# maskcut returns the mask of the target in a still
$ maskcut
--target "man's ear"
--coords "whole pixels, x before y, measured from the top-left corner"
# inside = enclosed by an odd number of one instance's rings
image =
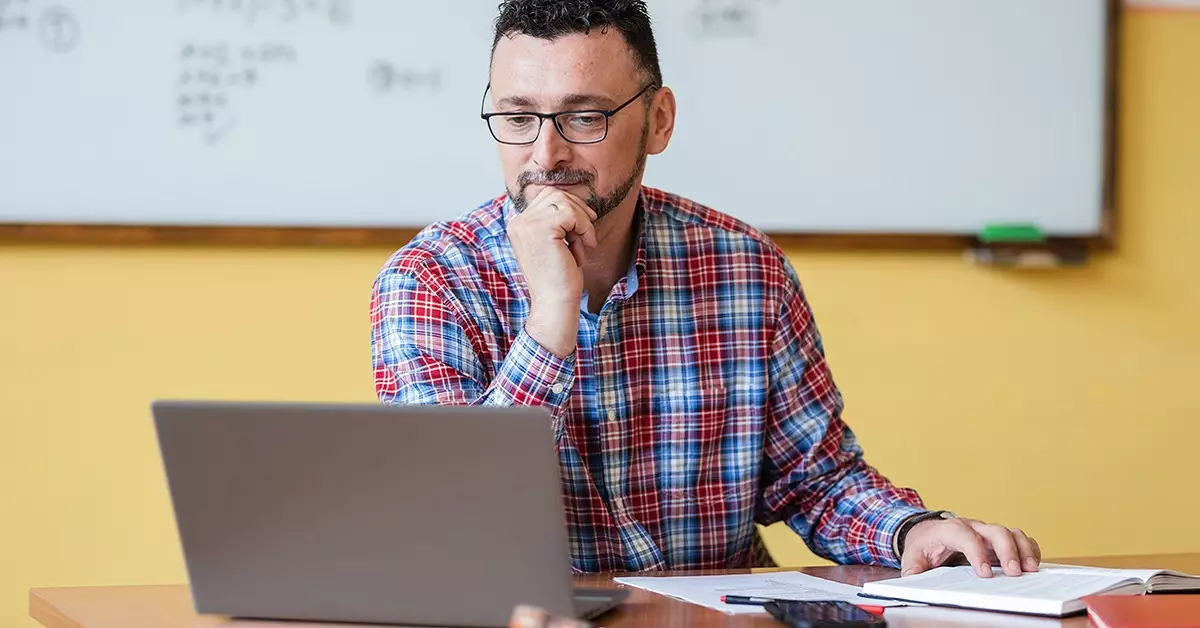
[[[664,86],[655,91],[648,113],[649,117],[649,137],[647,141],[647,153],[653,155],[660,154],[666,149],[673,134],[676,116],[676,102],[672,89]]]

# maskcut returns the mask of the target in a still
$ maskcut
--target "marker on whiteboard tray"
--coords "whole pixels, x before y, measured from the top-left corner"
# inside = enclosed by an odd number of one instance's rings
[[[1086,263],[1088,256],[1087,247],[1059,242],[1050,242],[1043,231],[1036,225],[1029,223],[988,224],[978,235],[979,244],[966,251],[965,256],[971,262],[989,266],[1013,268],[1055,268],[1067,266],[1080,266]]]
[[[993,224],[985,226],[978,235],[979,240],[984,244],[1003,243],[1040,243],[1046,240],[1044,232],[1037,226],[1031,223],[1013,223],[1009,224]]]

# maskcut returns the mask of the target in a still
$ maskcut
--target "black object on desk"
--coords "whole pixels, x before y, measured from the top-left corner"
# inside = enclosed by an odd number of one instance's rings
[[[887,624],[882,616],[867,612],[856,606],[845,602],[823,601],[791,601],[775,600],[762,605],[764,609],[783,624],[792,628],[882,628]]]

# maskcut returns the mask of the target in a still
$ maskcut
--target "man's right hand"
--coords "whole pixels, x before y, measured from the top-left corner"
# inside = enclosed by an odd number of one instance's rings
[[[510,619],[509,628],[592,628],[592,624],[583,621],[567,618],[553,616],[540,608],[526,605],[519,605],[514,610]]]
[[[507,230],[519,266],[526,279],[531,301],[531,309],[525,328],[530,337],[558,357],[565,358],[575,350],[583,285],[582,267],[586,259],[586,250],[597,245],[593,223],[597,217],[583,200],[560,189],[547,187],[530,202],[524,211],[510,220]]]

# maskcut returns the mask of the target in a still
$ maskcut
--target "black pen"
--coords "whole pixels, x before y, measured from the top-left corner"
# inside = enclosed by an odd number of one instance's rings
[[[762,605],[776,600],[772,598],[752,597],[733,595],[722,595],[721,598],[722,603],[740,605]]]

